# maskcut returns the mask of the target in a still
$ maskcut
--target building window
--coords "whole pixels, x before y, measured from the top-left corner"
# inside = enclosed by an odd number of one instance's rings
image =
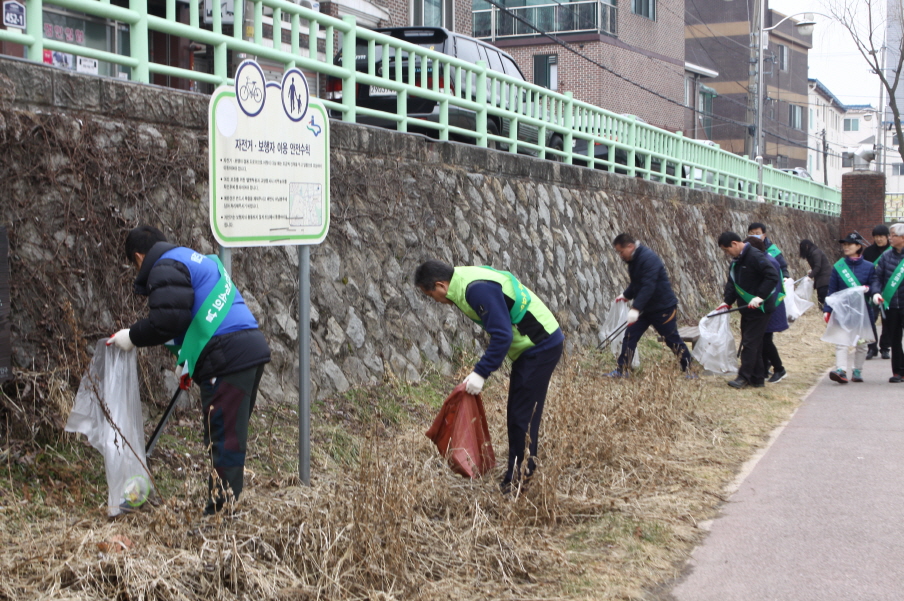
[[[412,25],[419,26],[444,27],[454,31],[454,0],[413,0],[412,5]]]
[[[842,154],[842,168],[849,168],[853,166],[853,159],[848,156],[847,154],[843,153]]]
[[[814,118],[814,110],[810,107],[809,112],[808,129],[813,129],[815,125]]]
[[[711,140],[713,136],[712,131],[713,121],[712,117],[713,113],[713,100],[717,95],[714,89],[701,85],[698,100],[699,120],[703,129],[706,139]]]
[[[534,55],[534,84],[545,87],[553,91],[558,90],[557,59],[557,55]]]
[[[897,134],[893,134],[891,144],[893,146],[897,146],[899,145],[898,138]]]
[[[781,44],[777,44],[777,61],[779,65],[779,69],[782,71],[788,71],[789,67],[789,51],[788,46]]]
[[[789,126],[795,129],[802,129],[802,107],[798,105],[791,104],[789,107]]]
[[[632,13],[646,17],[652,20],[656,20],[656,0],[632,0]]]
[[[859,118],[844,118],[844,131],[859,131]]]
[[[687,107],[693,108],[692,104],[692,100],[694,96],[694,79],[691,77],[685,77],[684,96],[684,105]]]
[[[893,163],[892,166],[892,176],[900,176],[904,175],[904,163]]]
[[[543,35],[539,32],[560,34],[567,33],[598,33],[617,36],[617,0],[609,0],[569,2],[552,2],[545,0],[519,0],[506,6],[506,10],[502,11],[485,0],[473,0],[472,7],[473,22],[472,33],[474,37],[493,41],[497,39],[516,38],[533,38]],[[424,2],[439,0],[414,0]],[[451,4],[452,0],[443,0]]]

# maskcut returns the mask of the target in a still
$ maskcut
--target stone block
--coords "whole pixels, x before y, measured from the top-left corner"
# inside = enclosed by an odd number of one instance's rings
[[[98,76],[91,76],[74,73],[64,69],[55,69],[52,75],[53,87],[53,104],[57,107],[76,110],[95,111],[100,107],[102,78]]]
[[[0,73],[9,78],[15,91],[15,96],[10,100],[16,105],[22,106],[37,105],[53,105],[53,72],[58,69],[48,66],[44,66],[29,61],[4,57],[0,62]]]

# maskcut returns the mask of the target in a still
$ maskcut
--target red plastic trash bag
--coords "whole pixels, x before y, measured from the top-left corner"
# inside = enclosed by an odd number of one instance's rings
[[[474,396],[465,392],[463,384],[459,384],[445,401],[438,415],[425,435],[435,443],[441,455],[445,456],[453,472],[471,478],[479,477],[494,467],[496,463],[489,432],[487,420],[480,395]]]

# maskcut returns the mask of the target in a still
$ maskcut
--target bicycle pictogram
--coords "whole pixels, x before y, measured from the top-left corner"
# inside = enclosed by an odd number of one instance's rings
[[[246,101],[250,98],[256,103],[261,102],[263,95],[263,91],[257,87],[257,81],[252,80],[251,76],[246,77],[246,83],[239,88],[239,96],[242,101]]]

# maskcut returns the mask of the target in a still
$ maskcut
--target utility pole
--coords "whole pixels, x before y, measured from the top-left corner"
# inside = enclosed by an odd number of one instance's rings
[[[750,45],[748,98],[746,122],[750,124],[746,135],[745,154],[750,157],[755,159],[758,153],[757,143],[759,133],[757,129],[758,121],[758,108],[759,88],[761,84],[760,73],[762,69],[761,53],[762,35],[761,31],[763,24],[761,17],[763,12],[762,7],[767,0],[756,0],[754,10],[751,16]]]

